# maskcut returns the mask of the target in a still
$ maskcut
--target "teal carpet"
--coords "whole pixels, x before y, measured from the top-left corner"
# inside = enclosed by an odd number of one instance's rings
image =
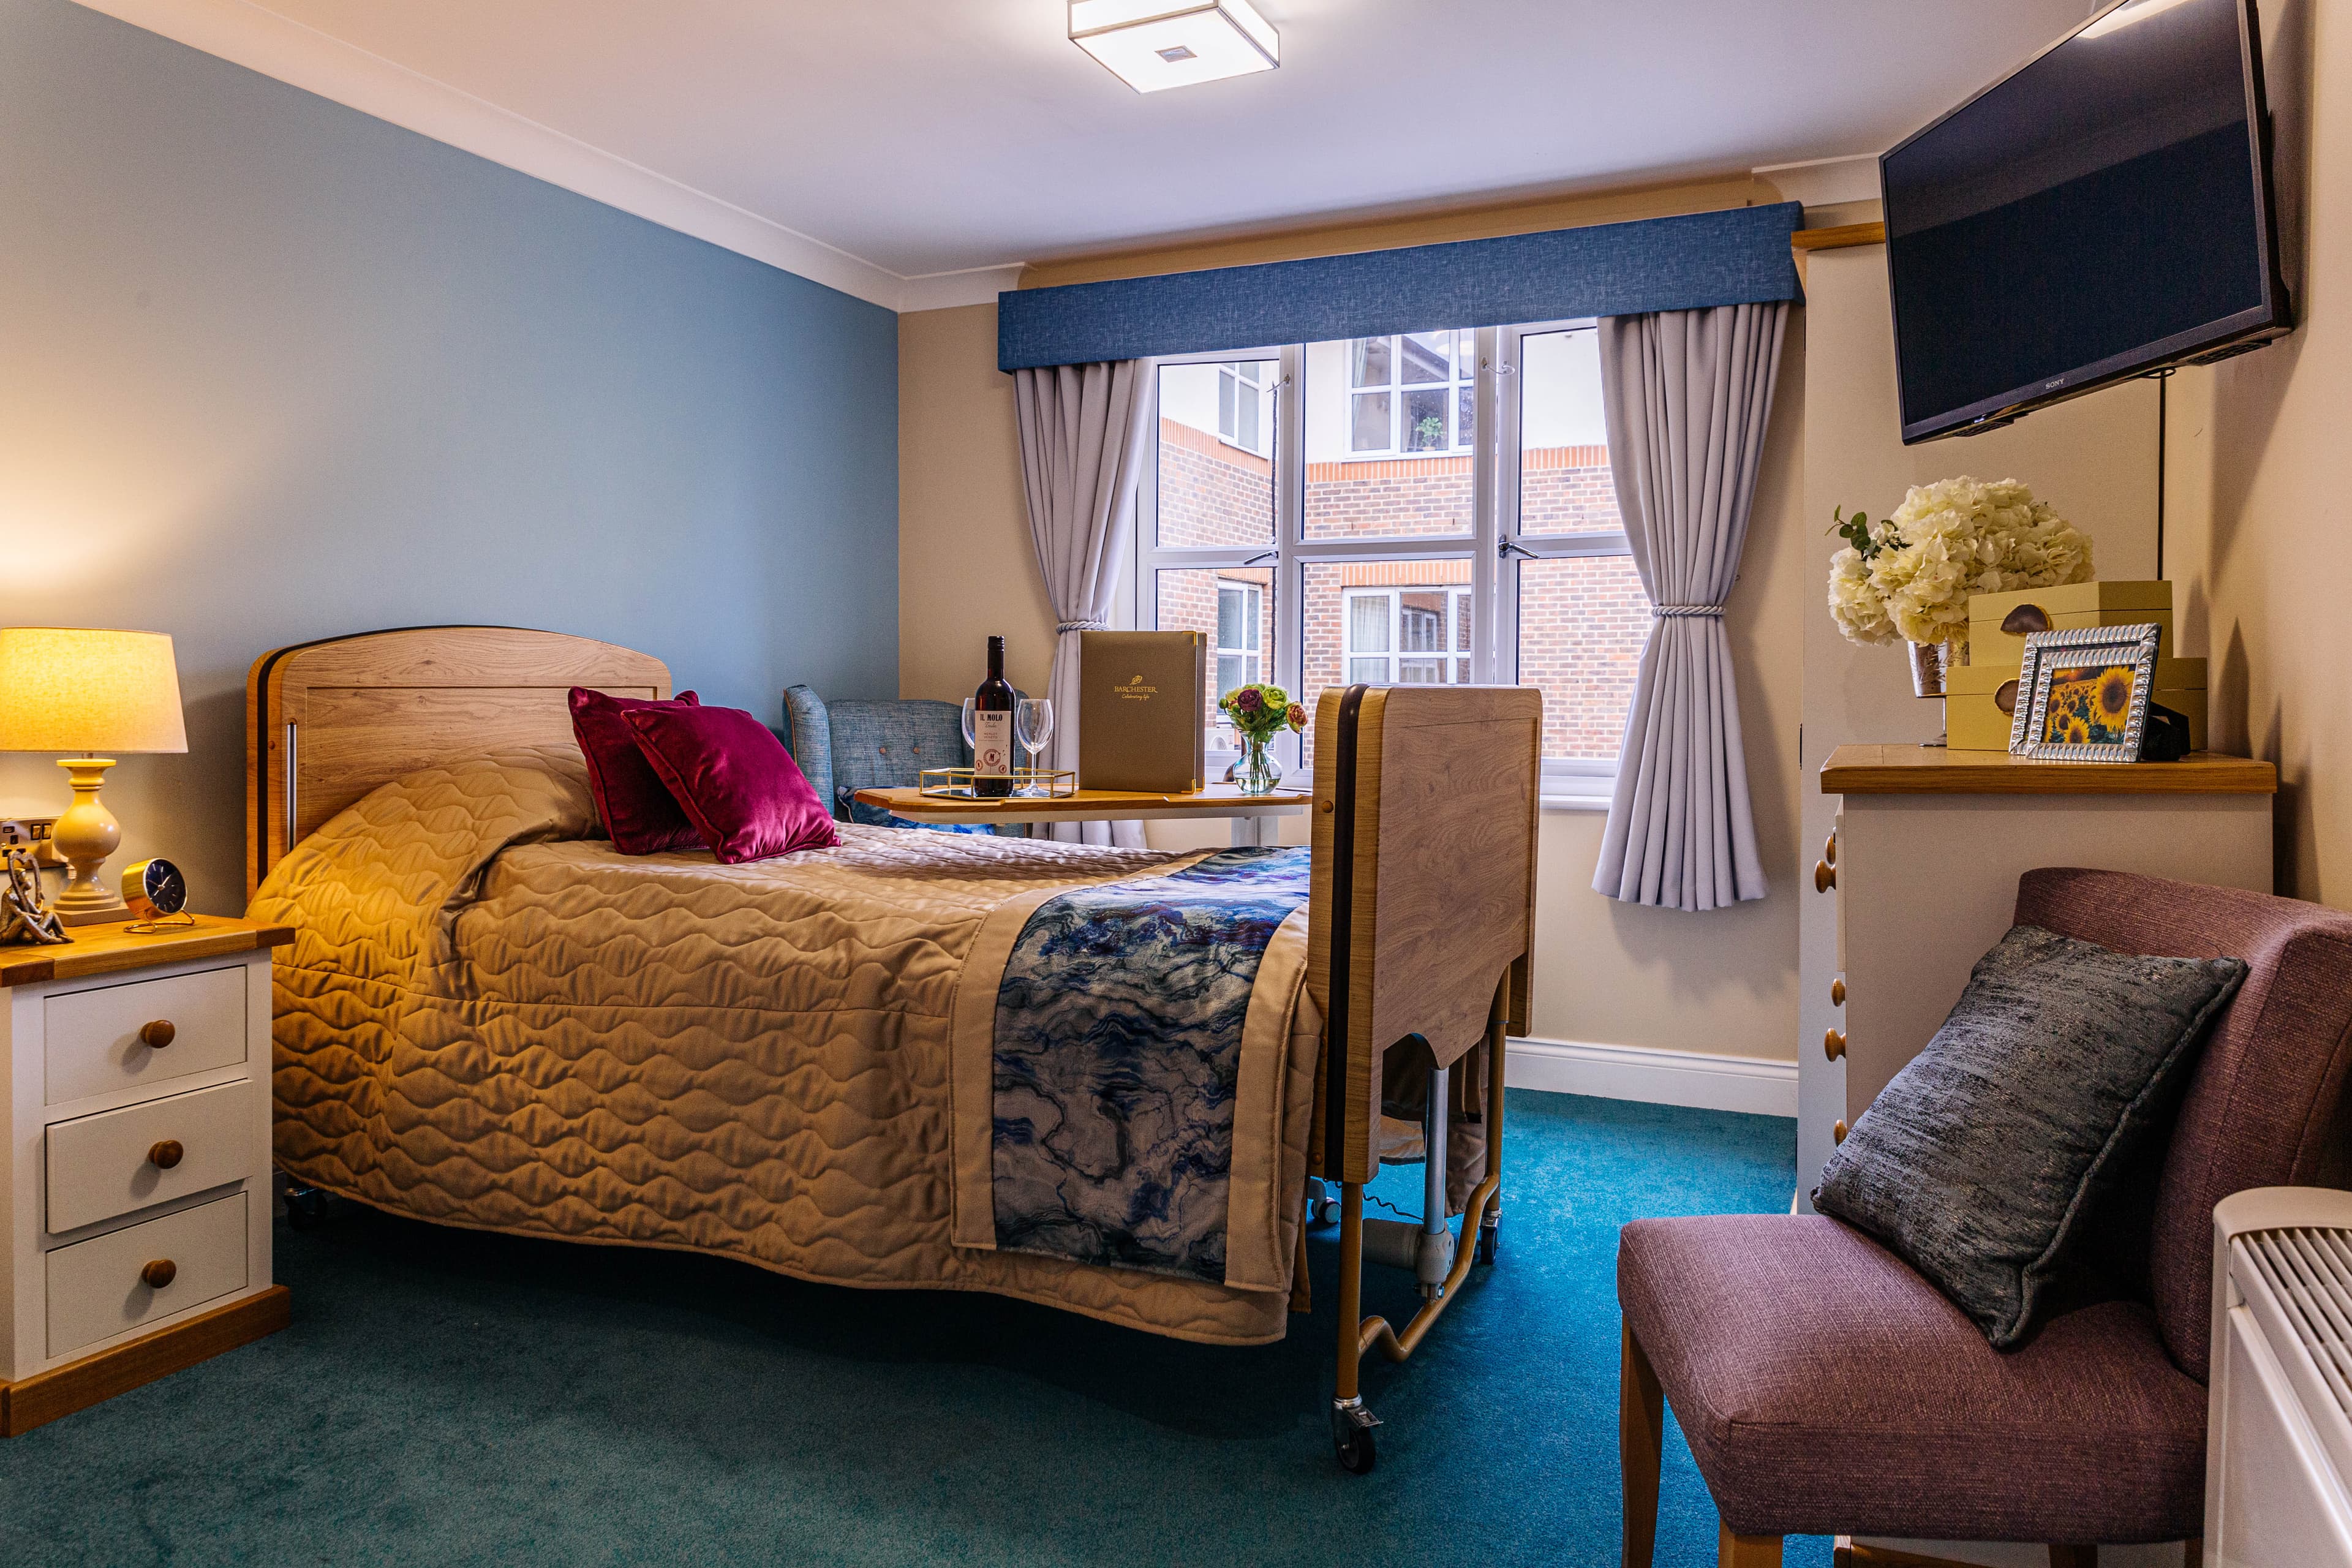
[[[278,1231],[278,1277],[294,1289],[290,1330],[0,1446],[0,1563],[1062,1564],[1612,1564],[1617,1557],[1615,1233],[1635,1215],[1787,1209],[1793,1169],[1792,1121],[1513,1091],[1502,1264],[1480,1272],[1411,1363],[1368,1363],[1366,1398],[1383,1421],[1376,1473],[1351,1479],[1336,1468],[1327,1435],[1336,1247],[1327,1230],[1309,1240],[1318,1310],[1279,1344],[1244,1351],[1188,1346],[991,1297],[857,1291],[802,1284],[718,1260],[450,1232],[352,1207],[307,1234]],[[1715,1563],[1716,1514],[1678,1435],[1669,1436],[1657,1563],[1666,1568]],[[1414,1300],[1402,1275],[1370,1271],[1366,1303],[1401,1322]],[[1377,1191],[1412,1208],[1417,1171],[1396,1171]],[[1791,1565],[1827,1564],[1827,1541],[1791,1542]]]

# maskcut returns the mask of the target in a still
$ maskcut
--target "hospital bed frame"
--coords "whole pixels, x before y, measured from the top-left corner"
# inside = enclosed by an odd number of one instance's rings
[[[1308,985],[1327,1021],[1308,1172],[1339,1185],[1339,1329],[1330,1426],[1339,1462],[1352,1474],[1373,1468],[1377,1420],[1361,1395],[1361,1361],[1375,1349],[1392,1363],[1407,1360],[1457,1295],[1475,1262],[1493,1263],[1499,1246],[1505,1037],[1528,1030],[1542,716],[1540,693],[1528,687],[1360,686],[1326,689],[1318,701]],[[1401,1157],[1387,1108],[1420,1110],[1424,1210],[1418,1225],[1365,1219],[1364,1191],[1386,1152]],[[1401,1331],[1360,1308],[1365,1261],[1412,1268],[1424,1301]],[[1445,1220],[1458,1208],[1465,1245],[1457,1246]],[[1457,1168],[1483,1151],[1483,1174]]]

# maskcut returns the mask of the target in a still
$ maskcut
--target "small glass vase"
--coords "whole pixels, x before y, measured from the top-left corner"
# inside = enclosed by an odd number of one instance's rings
[[[1948,670],[1969,664],[1969,648],[1948,641],[1936,644],[1907,643],[1915,697],[1942,702],[1947,699]],[[1942,748],[1948,745],[1948,730],[1932,740],[1920,743],[1926,748]]]
[[[1922,699],[1940,699],[1946,695],[1946,671],[1951,662],[1949,643],[1924,644],[1906,643],[1915,697]]]
[[[1267,795],[1278,786],[1284,775],[1282,766],[1267,752],[1271,738],[1254,738],[1244,735],[1241,739],[1242,752],[1225,773],[1226,781],[1234,784],[1244,795]]]

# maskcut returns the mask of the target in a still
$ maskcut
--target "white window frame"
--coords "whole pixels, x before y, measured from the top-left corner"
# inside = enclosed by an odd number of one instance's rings
[[[1342,589],[1340,666],[1344,679],[1353,683],[1357,662],[1374,658],[1384,660],[1387,671],[1381,684],[1401,683],[1401,661],[1407,658],[1434,658],[1442,665],[1440,684],[1464,684],[1454,678],[1464,666],[1473,664],[1471,652],[1455,646],[1456,630],[1475,627],[1473,587],[1464,584],[1433,582],[1425,584],[1347,587]],[[1443,594],[1447,602],[1444,646],[1436,650],[1409,649],[1402,645],[1403,595],[1410,593]],[[1381,598],[1387,602],[1387,647],[1382,650],[1358,649],[1352,641],[1357,627],[1352,607],[1357,602]]]
[[[1262,361],[1231,360],[1219,363],[1218,438],[1222,443],[1260,458],[1265,458],[1274,437],[1273,422],[1266,415],[1265,405],[1281,383],[1278,371],[1272,384],[1243,374],[1244,367],[1254,367]],[[1257,394],[1260,399],[1258,424],[1260,445],[1254,447],[1242,439],[1239,415],[1241,395],[1244,387]],[[1230,384],[1235,417],[1230,432],[1225,422],[1226,391]]]
[[[1585,319],[1478,329],[1475,336],[1475,417],[1484,439],[1474,439],[1472,526],[1466,532],[1307,540],[1305,531],[1304,407],[1296,393],[1303,381],[1305,345],[1164,356],[1153,362],[1149,435],[1137,518],[1133,603],[1137,626],[1156,626],[1158,571],[1273,566],[1274,649],[1261,652],[1265,677],[1296,694],[1301,689],[1304,584],[1307,567],[1315,564],[1467,558],[1471,563],[1472,681],[1505,685],[1517,679],[1517,605],[1522,561],[1630,554],[1623,531],[1546,534],[1519,533],[1521,400],[1515,395],[1527,339],[1555,332],[1598,330]],[[1157,482],[1160,468],[1159,368],[1183,363],[1228,364],[1271,361],[1281,367],[1267,389],[1275,395],[1273,542],[1253,546],[1174,547],[1157,543]],[[1612,793],[1619,760],[1546,758],[1539,786],[1548,808],[1605,809]],[[1289,768],[1298,765],[1298,738],[1285,732],[1275,742],[1274,753]],[[1218,776],[1239,752],[1212,744],[1211,776]],[[1340,670],[1346,675],[1345,616]]]
[[[1220,577],[1215,580],[1218,605],[1219,637],[1213,643],[1211,674],[1221,698],[1224,690],[1219,668],[1225,658],[1237,658],[1258,668],[1255,675],[1245,673],[1240,684],[1253,684],[1265,680],[1265,658],[1263,645],[1265,634],[1265,595],[1268,585],[1250,581]],[[1223,643],[1223,599],[1228,592],[1244,597],[1244,611],[1251,633],[1258,638],[1258,646],[1229,646]]]
[[[1385,334],[1390,349],[1390,376],[1387,382],[1359,386],[1354,384],[1352,367],[1355,346],[1370,339],[1345,340],[1349,349],[1344,426],[1350,444],[1344,460],[1412,459],[1458,457],[1474,453],[1475,439],[1465,439],[1459,427],[1460,393],[1465,386],[1476,394],[1478,360],[1483,357],[1474,333],[1471,374],[1465,377],[1458,350],[1459,337],[1449,347],[1449,377],[1444,381],[1403,381],[1404,358],[1403,339],[1411,334]],[[1451,443],[1445,447],[1405,449],[1402,438],[1405,393],[1444,388]],[[1385,447],[1355,448],[1352,444],[1355,426],[1354,411],[1358,397],[1384,392],[1390,396],[1389,443]]]
[[[1494,535],[1500,566],[1492,633],[1494,647],[1510,651],[1510,679],[1516,680],[1520,566],[1525,561],[1631,554],[1630,542],[1623,530],[1549,534],[1517,532],[1521,497],[1521,398],[1513,395],[1481,404],[1481,411],[1494,410],[1495,451],[1514,454],[1514,460],[1494,462],[1495,515],[1507,523]],[[1545,758],[1539,787],[1547,805],[1570,809],[1607,809],[1621,759]],[[1597,323],[1589,320],[1522,324],[1496,330],[1496,358],[1516,391],[1527,339],[1563,331],[1597,331]]]

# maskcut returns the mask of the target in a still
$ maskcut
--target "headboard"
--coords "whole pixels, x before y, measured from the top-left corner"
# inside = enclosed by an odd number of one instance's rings
[[[247,874],[248,898],[288,848],[373,789],[408,772],[505,746],[570,742],[573,737],[566,699],[570,687],[589,687],[619,696],[667,699],[672,694],[668,669],[660,660],[609,643],[549,632],[498,626],[432,626],[358,634],[272,650],[250,667],[247,693]]]

